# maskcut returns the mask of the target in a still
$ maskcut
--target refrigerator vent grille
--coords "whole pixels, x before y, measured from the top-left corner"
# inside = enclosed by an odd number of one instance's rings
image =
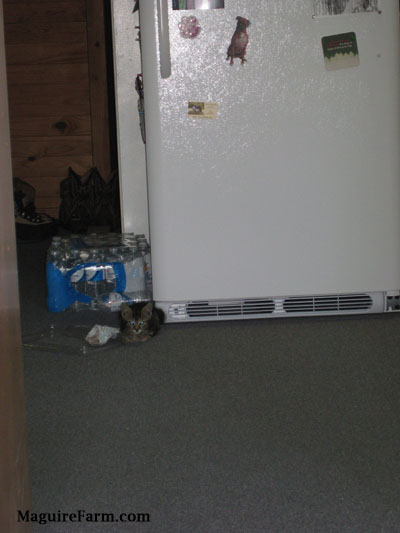
[[[348,294],[305,296],[238,300],[226,300],[218,301],[214,300],[181,302],[169,303],[165,310],[169,319],[182,321],[238,319],[243,318],[251,318],[318,315],[343,314],[380,312],[382,305],[382,293],[356,293]]]
[[[226,318],[239,316],[260,315],[267,315],[273,313],[275,308],[274,301],[270,299],[248,300],[230,302],[214,302],[200,301],[189,303],[186,306],[187,315],[192,318],[199,317],[224,317]]]
[[[352,294],[350,295],[335,295],[308,297],[294,297],[286,298],[283,303],[283,308],[286,313],[312,313],[335,312],[360,311],[370,309],[374,303],[370,295],[364,294]]]

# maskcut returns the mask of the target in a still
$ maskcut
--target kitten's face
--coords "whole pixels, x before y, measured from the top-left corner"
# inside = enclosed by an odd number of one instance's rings
[[[122,333],[123,337],[130,342],[135,341],[141,341],[148,340],[149,334],[148,323],[152,316],[153,304],[150,302],[140,309],[135,310],[126,303],[121,304],[121,316],[124,323],[124,327]]]

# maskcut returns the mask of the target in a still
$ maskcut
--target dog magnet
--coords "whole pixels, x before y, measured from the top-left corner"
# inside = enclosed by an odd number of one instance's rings
[[[242,66],[246,60],[245,57],[247,47],[249,38],[248,36],[247,29],[250,25],[250,21],[245,18],[239,16],[236,17],[237,23],[236,29],[232,37],[231,42],[228,48],[226,61],[230,58],[230,65],[233,65],[234,61],[234,58],[240,58]]]

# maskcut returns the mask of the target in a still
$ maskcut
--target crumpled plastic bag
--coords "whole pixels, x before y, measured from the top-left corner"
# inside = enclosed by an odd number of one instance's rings
[[[106,344],[110,339],[114,339],[118,336],[120,332],[119,328],[117,328],[101,325],[95,325],[89,332],[86,336],[85,339],[87,343],[93,346],[101,346]]]

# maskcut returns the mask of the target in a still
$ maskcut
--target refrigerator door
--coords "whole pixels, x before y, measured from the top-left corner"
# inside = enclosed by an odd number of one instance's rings
[[[398,0],[382,1],[382,11],[318,15],[315,6],[329,8],[325,1],[261,0],[225,0],[223,9],[174,10],[172,0],[145,0],[140,7],[146,118],[148,185],[154,292],[155,301],[250,298],[275,296],[393,290],[400,288],[399,123]],[[239,16],[250,21],[245,62],[225,59]],[[333,68],[326,56],[355,35],[359,54],[348,55]],[[187,16],[195,16],[201,31],[195,39],[181,36],[180,22]],[[159,31],[164,31],[161,55],[170,65],[161,76]]]

